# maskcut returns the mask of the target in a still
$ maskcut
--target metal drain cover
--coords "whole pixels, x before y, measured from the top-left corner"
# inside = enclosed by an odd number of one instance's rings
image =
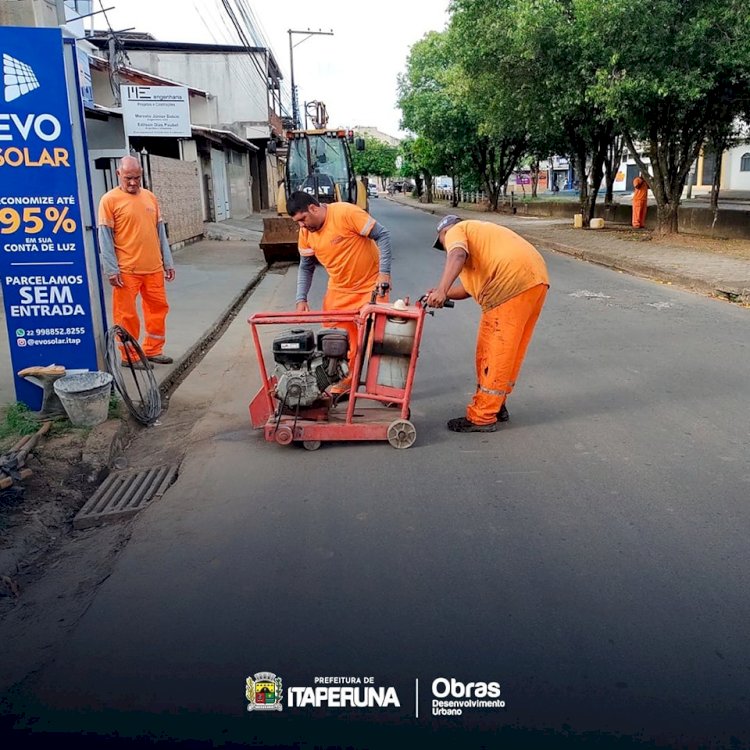
[[[134,515],[149,504],[154,499],[163,495],[177,477],[178,465],[172,465],[143,470],[125,470],[111,473],[74,518],[73,527],[78,530],[116,521]]]

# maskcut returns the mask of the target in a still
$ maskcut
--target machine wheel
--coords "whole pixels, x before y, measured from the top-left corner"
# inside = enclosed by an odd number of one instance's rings
[[[276,442],[281,445],[288,445],[292,442],[293,438],[293,433],[290,428],[285,426],[281,426],[276,430],[275,437]]]
[[[321,446],[321,440],[307,440],[302,442],[303,447],[309,451],[313,451],[318,450]]]
[[[410,421],[398,419],[391,423],[388,428],[387,435],[387,439],[391,446],[397,449],[405,449],[410,447],[416,441],[416,430],[414,426]]]

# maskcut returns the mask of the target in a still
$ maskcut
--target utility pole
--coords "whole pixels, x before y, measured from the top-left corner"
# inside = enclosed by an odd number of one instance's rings
[[[292,110],[292,115],[295,129],[301,128],[301,123],[294,74],[293,49],[301,44],[313,35],[333,35],[333,31],[324,31],[320,30],[316,31],[306,30],[304,31],[288,29],[289,41],[291,80]],[[296,34],[306,36],[294,45],[293,43],[293,36]],[[62,0],[58,0],[61,4]]]

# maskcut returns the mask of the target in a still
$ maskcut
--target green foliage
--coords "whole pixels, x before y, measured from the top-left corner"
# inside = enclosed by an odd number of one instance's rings
[[[430,153],[432,146],[428,139],[418,135],[418,138],[409,137],[402,141],[400,151],[401,165],[399,171],[400,177],[410,178],[416,180],[419,185],[425,173],[430,173],[430,169],[433,165],[431,161]],[[417,190],[420,192],[421,188]]]
[[[647,178],[656,197],[662,231],[676,230],[676,211],[688,172],[705,139],[727,131],[735,117],[747,111],[747,103],[750,98],[750,5],[736,0],[651,0],[646,24],[632,24],[632,17],[643,7],[630,0],[609,3],[580,2],[586,9],[585,24],[587,36],[609,52],[595,71],[596,85],[594,95],[620,123],[630,148],[638,141],[646,144],[651,163],[651,176]],[[619,31],[619,38],[614,38],[613,30]]]
[[[460,40],[450,30],[440,33],[432,32],[411,47],[406,73],[399,76],[399,104],[403,114],[402,125],[416,133],[415,150],[420,169],[426,179],[433,174],[447,173],[455,178],[474,178],[484,186],[495,206],[501,184],[505,181],[520,157],[525,139],[523,128],[515,127],[508,129],[486,117],[488,110],[483,91],[472,86],[470,77],[462,65]]]
[[[20,402],[16,402],[5,409],[0,422],[0,440],[10,437],[20,437],[34,433],[39,429],[40,424],[26,405]]]
[[[352,150],[352,160],[355,173],[364,176],[390,177],[396,173],[396,158],[399,152],[398,148],[382,142],[368,135],[364,135],[365,145],[365,151]]]
[[[468,166],[467,156],[471,149],[477,129],[477,123],[471,119],[469,109],[460,89],[460,72],[453,57],[450,43],[445,33],[431,32],[412,47],[407,62],[407,71],[398,77],[399,105],[402,110],[402,126],[418,134],[415,145],[420,167],[434,174],[446,173],[452,175],[460,172]]]
[[[417,135],[409,155],[407,172],[444,173],[479,182],[490,194],[503,183],[523,156],[566,155],[576,160],[583,208],[592,214],[605,163],[610,165],[620,136],[636,156],[639,144],[645,146],[651,163],[639,162],[655,194],[664,231],[676,228],[676,210],[689,168],[707,137],[716,144],[730,132],[734,119],[750,111],[750,2],[739,0],[593,0],[451,0],[451,21],[446,32],[429,34],[412,46],[404,73],[399,78],[399,102],[403,116],[402,125]]]
[[[115,390],[113,389],[110,395],[108,407],[108,419],[119,419],[122,415],[122,406],[123,402]]]

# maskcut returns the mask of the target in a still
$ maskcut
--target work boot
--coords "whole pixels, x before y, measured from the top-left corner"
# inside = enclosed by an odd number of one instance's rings
[[[159,354],[155,355],[146,357],[150,361],[159,364],[171,364],[174,362],[173,358],[163,354]]]
[[[121,360],[121,368],[130,368],[136,370],[147,370],[148,366],[143,362],[137,358],[129,362],[125,360]]]
[[[477,432],[483,432],[488,433],[495,432],[497,429],[496,423],[492,423],[484,425],[476,424],[463,417],[448,420],[447,426],[450,431],[462,433]]]
[[[505,404],[504,402],[497,414],[497,422],[505,422],[509,421],[509,414]]]

